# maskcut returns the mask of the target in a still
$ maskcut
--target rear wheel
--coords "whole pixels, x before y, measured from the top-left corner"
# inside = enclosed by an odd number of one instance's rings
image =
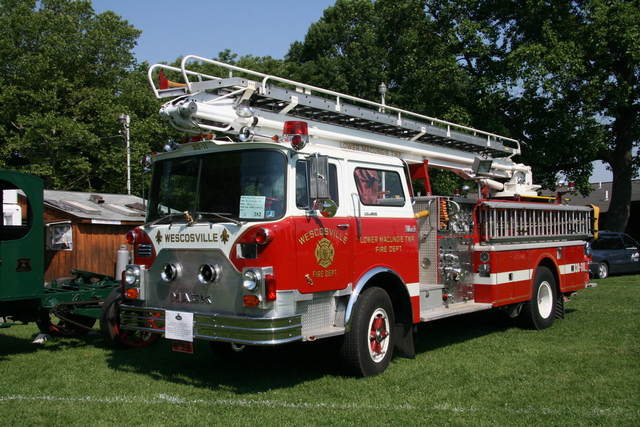
[[[354,305],[353,318],[350,330],[345,335],[341,350],[341,360],[346,371],[350,374],[361,377],[366,377],[380,374],[386,370],[393,355],[395,335],[393,329],[395,323],[393,308],[388,295],[383,289],[375,287],[364,291]]]
[[[534,280],[533,294],[531,299],[525,303],[518,318],[522,326],[529,329],[535,329],[539,330],[547,328],[553,324],[555,315],[555,306],[557,302],[557,293],[555,279],[553,275],[549,269],[545,267],[538,267]]]
[[[100,317],[100,323],[101,331],[106,340],[114,347],[121,349],[146,347],[156,342],[160,336],[160,333],[153,333],[145,331],[124,330],[120,328],[120,306],[124,300],[124,296],[120,288],[115,288],[104,302]],[[141,326],[148,327],[153,326],[152,322],[145,322]]]
[[[604,279],[608,277],[609,275],[609,269],[608,265],[604,262],[602,262],[598,264],[597,269],[597,275],[598,279]]]

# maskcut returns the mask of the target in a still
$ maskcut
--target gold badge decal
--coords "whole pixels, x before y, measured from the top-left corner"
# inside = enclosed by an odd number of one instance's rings
[[[335,253],[335,250],[331,241],[326,238],[323,238],[318,241],[316,245],[315,254],[317,262],[321,267],[325,268],[331,265],[333,261]]]
[[[158,230],[155,238],[156,241],[159,245],[162,241],[162,233],[161,235],[160,230]]]

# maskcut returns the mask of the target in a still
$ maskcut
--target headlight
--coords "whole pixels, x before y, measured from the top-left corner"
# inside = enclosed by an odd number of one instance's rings
[[[246,270],[243,274],[243,286],[245,290],[253,292],[257,290],[260,278],[260,276],[258,272],[254,270]]]
[[[128,267],[124,272],[123,277],[124,275],[124,280],[126,284],[131,286],[135,284],[138,280],[139,276],[139,270],[133,267]]]

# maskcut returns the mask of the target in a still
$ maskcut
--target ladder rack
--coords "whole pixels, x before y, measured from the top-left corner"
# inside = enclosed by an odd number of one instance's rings
[[[494,202],[482,202],[479,215],[480,233],[483,240],[488,243],[523,242],[550,240],[585,240],[592,237],[592,208],[585,206],[570,206],[549,204],[516,203]]]
[[[335,125],[430,145],[444,147],[477,154],[486,157],[510,157],[520,153],[520,144],[516,140],[374,102],[282,78],[268,75],[205,58],[190,55],[183,58],[180,68],[157,63],[148,70],[148,77],[157,98],[185,96],[204,91],[209,92],[216,92],[220,95],[234,95],[246,102],[252,108],[328,124]],[[180,72],[185,83],[183,87],[174,87],[163,89],[157,88],[152,77],[157,68]],[[221,78],[186,69],[187,63],[191,60],[212,64],[227,69],[229,73],[230,78]],[[232,76],[234,71],[249,74],[262,80],[258,81]],[[272,81],[291,88],[277,86]],[[239,91],[244,93],[235,95]]]

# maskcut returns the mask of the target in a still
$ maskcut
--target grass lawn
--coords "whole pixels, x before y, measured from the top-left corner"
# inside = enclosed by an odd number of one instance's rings
[[[249,361],[224,362],[214,357],[207,342],[196,342],[194,355],[172,352],[168,341],[162,339],[157,345],[141,350],[119,351],[108,348],[100,335],[94,334],[77,339],[62,339],[39,344],[30,343],[39,331],[33,323],[0,330],[0,426],[71,426],[254,425],[273,426],[398,425],[539,426],[639,426],[640,418],[640,276],[618,276],[599,281],[598,288],[583,290],[567,304],[567,316],[545,331],[521,330],[491,311],[421,324],[416,335],[416,360],[395,358],[384,375],[365,379],[343,378],[337,359],[336,340],[290,345],[262,351]]]

